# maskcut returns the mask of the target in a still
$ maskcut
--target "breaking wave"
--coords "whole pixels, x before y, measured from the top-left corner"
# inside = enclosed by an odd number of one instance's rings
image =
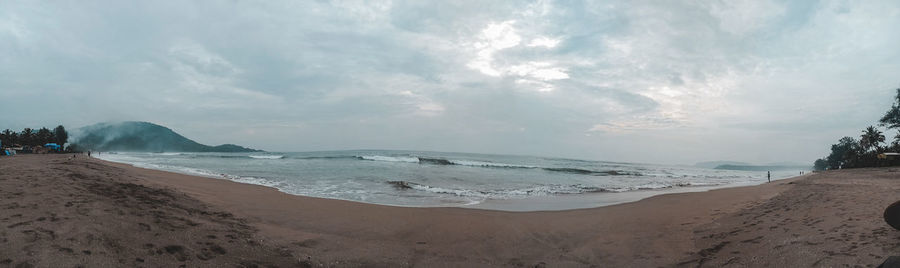
[[[392,156],[386,156],[375,155],[371,156],[358,156],[359,159],[366,160],[376,161],[395,162],[420,163],[419,162],[419,158],[415,157]]]
[[[641,173],[635,172],[616,170],[605,170],[601,171],[573,168],[543,167],[502,163],[467,160],[462,160],[438,158],[433,158],[409,156],[390,156],[371,155],[367,156],[357,156],[357,159],[375,161],[398,162],[438,165],[452,165],[478,167],[493,168],[511,168],[534,169],[540,169],[551,172],[558,172],[585,175],[602,176],[616,176],[620,175],[635,176],[641,176]]]
[[[614,191],[595,187],[580,185],[547,185],[530,187],[517,189],[485,190],[460,189],[432,186],[406,181],[387,181],[398,190],[412,190],[421,191],[439,194],[445,194],[463,197],[472,197],[496,199],[505,199],[519,197],[556,195],[561,194],[574,194],[598,192],[612,192]]]
[[[248,157],[256,159],[281,159],[285,157],[282,155],[249,155]]]
[[[579,184],[569,185],[562,185],[558,184],[550,185],[544,185],[515,189],[489,190],[483,190],[461,189],[432,186],[406,181],[387,181],[387,183],[393,186],[398,190],[414,190],[440,194],[445,194],[463,197],[473,197],[495,199],[505,199],[522,197],[593,193],[618,193],[632,191],[665,189],[669,188],[684,187],[713,186],[718,184],[698,183],[683,183],[669,184],[655,183],[642,185],[633,187],[617,188],[603,188]]]
[[[641,174],[637,172],[633,172],[613,170],[599,171],[590,170],[574,168],[541,168],[547,171],[568,173],[585,175],[606,176],[615,176],[622,175],[637,176],[641,176]]]

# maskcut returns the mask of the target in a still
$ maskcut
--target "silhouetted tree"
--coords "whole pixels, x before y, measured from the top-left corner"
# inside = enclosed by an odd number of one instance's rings
[[[37,131],[35,135],[34,144],[32,145],[36,145],[41,146],[47,143],[52,142],[52,132],[48,129],[46,127],[42,127]]]
[[[880,144],[885,141],[885,137],[882,132],[877,129],[873,126],[869,126],[864,130],[862,132],[861,138],[859,142],[863,153],[871,152],[874,148],[876,150],[880,149]]]
[[[59,145],[62,146],[66,143],[67,143],[68,138],[68,134],[64,127],[62,125],[58,125],[53,131],[54,137],[54,142]]]
[[[18,143],[18,133],[14,132],[9,129],[3,130],[5,131],[0,132],[0,140],[4,146],[11,146],[14,144]]]
[[[887,161],[878,159],[877,154],[888,151],[900,152],[900,133],[895,137],[889,146],[883,147],[880,145],[885,142],[885,137],[883,133],[874,126],[870,126],[862,131],[861,139],[857,142],[851,137],[845,137],[841,139],[838,144],[832,145],[830,154],[823,159],[819,159],[814,163],[817,168],[821,160],[825,162],[825,166],[830,169],[841,168],[868,167],[872,166],[895,165],[900,164],[896,159]],[[895,100],[891,107],[882,117],[879,121],[879,125],[891,129],[900,128],[900,87],[896,91]]]
[[[818,170],[819,171],[824,170],[827,168],[828,164],[826,160],[822,159],[817,159],[814,163],[814,170]]]
[[[899,150],[900,150],[900,133],[898,133],[894,138],[891,144],[890,145],[890,150],[895,151],[895,152]]]
[[[19,137],[19,141],[20,141],[22,145],[30,146],[33,145],[34,141],[34,131],[30,128],[24,128],[22,132],[20,133]]]
[[[900,88],[897,89],[897,94],[895,97],[895,101],[892,106],[879,121],[881,126],[885,126],[888,128],[896,128],[900,127]]]
[[[860,147],[858,142],[853,137],[844,137],[840,139],[838,144],[831,145],[831,153],[825,160],[827,161],[829,169],[834,169],[856,167],[856,165],[859,161]]]

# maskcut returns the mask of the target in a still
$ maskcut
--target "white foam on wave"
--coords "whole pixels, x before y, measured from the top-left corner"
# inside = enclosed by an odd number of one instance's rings
[[[217,178],[225,178],[225,174],[219,173],[212,171],[204,169],[178,166],[167,165],[148,163],[129,163],[136,167],[143,168],[161,170],[168,171],[190,175],[194,175],[206,177]]]
[[[543,185],[531,187],[512,189],[484,190],[459,189],[431,186],[414,183],[407,183],[408,187],[416,190],[439,194],[448,194],[463,197],[475,197],[489,199],[499,199],[520,198],[534,196],[543,196],[563,194],[577,194],[593,192],[607,192],[612,190],[603,189],[591,186],[581,185]]]
[[[466,166],[483,167],[490,167],[513,168],[536,168],[535,166],[521,165],[510,164],[490,162],[477,161],[465,160],[449,160],[449,162],[458,165]]]
[[[258,185],[270,187],[275,188],[281,190],[282,183],[263,178],[252,177],[248,177],[226,176],[228,178],[233,181],[239,182],[241,183]]]
[[[366,156],[358,156],[361,158],[365,160],[377,161],[396,162],[418,163],[420,158],[416,157],[393,156],[368,155]]]
[[[718,183],[706,182],[671,182],[667,183],[661,182],[653,182],[649,183],[630,187],[614,188],[606,189],[613,192],[626,192],[631,191],[652,190],[667,189],[671,188],[688,187],[700,187],[717,186],[722,185]]]
[[[282,155],[249,155],[248,157],[256,159],[281,159],[285,157]]]
[[[418,184],[409,184],[410,188],[417,190],[440,194],[450,194],[458,196],[475,197],[479,197],[486,198],[490,196],[482,192],[478,191],[463,189],[456,189],[437,187],[430,186]]]
[[[166,153],[157,153],[157,155],[168,156],[173,156],[182,155],[182,153],[168,152],[164,152]]]
[[[118,155],[113,157],[106,157],[100,158],[104,160],[129,164],[136,167],[150,169],[167,171],[184,174],[220,179],[225,179],[241,183],[265,186],[279,189],[279,191],[283,191],[283,183],[278,182],[263,178],[234,176],[229,174],[221,173],[205,169],[187,167],[170,165],[158,164],[135,161],[139,159],[137,158]]]
[[[717,186],[721,184],[713,183],[689,182],[666,183],[658,182],[644,184],[636,186],[616,188],[612,187],[608,188],[603,188],[592,186],[579,184],[569,185],[541,185],[530,187],[507,189],[485,190],[461,189],[432,186],[409,182],[404,184],[413,190],[423,191],[438,194],[447,194],[459,197],[473,197],[487,199],[501,199],[522,198],[536,196],[544,196],[574,194],[597,193],[607,192],[610,193],[617,193],[633,191],[666,189],[680,187],[700,187]]]
[[[489,167],[512,168],[537,168],[534,166],[490,162],[467,160],[446,159],[447,162],[454,165],[480,167]],[[419,157],[411,156],[393,156],[371,155],[366,155],[358,157],[362,159],[374,161],[397,162],[414,163],[419,163],[423,161]],[[429,158],[427,160],[431,159],[442,160],[446,160],[441,158]]]

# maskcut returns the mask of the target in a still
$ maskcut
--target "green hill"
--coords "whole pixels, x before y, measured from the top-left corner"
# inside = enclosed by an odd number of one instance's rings
[[[80,128],[73,133],[74,144],[83,150],[106,151],[158,152],[252,152],[261,151],[230,144],[226,144],[215,146],[210,146],[198,143],[183,136],[166,127],[146,122],[136,122],[130,121],[115,123],[101,123]]]

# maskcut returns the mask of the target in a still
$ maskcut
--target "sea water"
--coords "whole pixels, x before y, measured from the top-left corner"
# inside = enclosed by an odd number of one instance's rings
[[[130,164],[138,167],[162,170],[272,187],[289,194],[346,200],[386,205],[423,207],[452,206],[507,210],[551,210],[593,207],[632,201],[658,194],[674,192],[697,191],[724,187],[759,184],[767,181],[766,172],[709,169],[685,166],[611,162],[545,157],[434,152],[370,150],[284,153],[127,153],[123,152],[94,154],[101,159]],[[799,175],[800,170],[772,172],[772,180]]]

